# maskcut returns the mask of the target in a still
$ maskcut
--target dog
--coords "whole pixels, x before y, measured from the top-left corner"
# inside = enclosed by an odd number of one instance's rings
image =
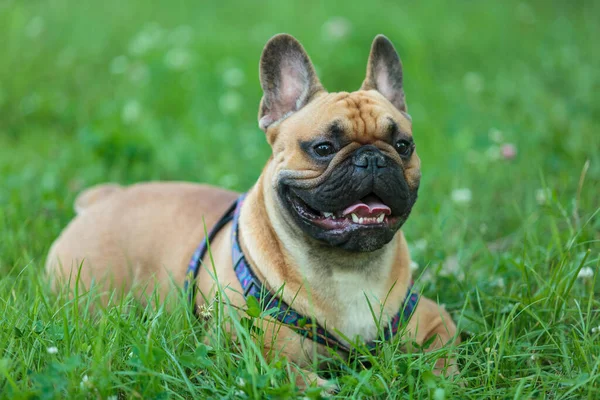
[[[328,347],[346,355],[355,339],[369,344],[382,337],[378,325],[402,332],[414,343],[429,345],[428,351],[457,342],[455,325],[447,312],[433,301],[411,293],[410,255],[401,227],[407,219],[417,198],[421,173],[403,88],[402,63],[392,43],[381,34],[372,43],[364,82],[358,91],[329,93],[324,89],[303,46],[289,34],[279,34],[268,40],[260,60],[260,81],[263,92],[257,119],[273,152],[257,181],[242,200],[237,193],[201,184],[156,182],[125,187],[114,184],[99,185],[82,192],[75,201],[76,216],[51,246],[45,267],[55,289],[78,285],[134,290],[140,299],[157,289],[163,299],[173,292],[173,284],[191,283],[196,308],[207,304],[222,287],[231,304],[245,309],[250,289],[240,274],[246,274],[264,296],[253,294],[259,300],[269,302],[268,309],[283,308],[296,319],[291,322],[272,313],[263,318],[278,326],[278,335],[266,330],[264,354],[281,353],[304,373],[308,384],[327,385],[327,381],[309,369],[318,354],[328,354]],[[452,359],[439,359],[435,371],[453,374],[458,370]],[[206,252],[205,228],[217,225],[210,237],[212,264]],[[309,321],[310,329],[300,325],[297,320]]]

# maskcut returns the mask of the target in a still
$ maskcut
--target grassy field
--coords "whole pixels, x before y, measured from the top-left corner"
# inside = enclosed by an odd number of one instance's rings
[[[257,68],[260,52],[268,37],[283,31],[293,34],[305,45],[325,86],[332,91],[357,89],[364,77],[369,46],[376,33],[385,33],[395,44],[404,62],[406,93],[423,172],[419,201],[404,228],[418,267],[414,274],[423,293],[445,304],[462,331],[463,343],[455,349],[462,372],[455,380],[432,377],[431,370],[436,355],[403,354],[398,342],[385,344],[368,369],[355,363],[341,364],[330,374],[340,387],[339,397],[501,399],[600,399],[600,88],[600,3],[594,1],[562,2],[401,2],[377,1],[336,4],[332,2],[222,2],[219,6],[190,1],[0,1],[0,398],[254,398],[319,397],[318,388],[302,395],[289,381],[285,360],[265,361],[242,327],[240,344],[232,344],[223,333],[204,344],[203,329],[183,303],[169,312],[154,304],[144,309],[131,298],[93,315],[76,306],[78,302],[50,292],[42,271],[48,245],[71,218],[73,197],[83,188],[106,180],[127,183],[156,179],[206,182],[242,191],[251,187],[270,152],[256,119],[260,91]],[[84,293],[78,301],[92,301]]]

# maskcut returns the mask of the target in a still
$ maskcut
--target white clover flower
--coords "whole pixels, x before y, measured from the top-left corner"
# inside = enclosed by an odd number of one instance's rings
[[[426,239],[422,238],[414,242],[414,248],[418,250],[419,251],[424,251],[427,249],[428,243]]]
[[[129,52],[133,55],[137,56],[141,56],[152,48],[154,44],[152,38],[148,35],[144,34],[140,34],[134,38],[131,42],[129,46]]]
[[[436,388],[433,394],[433,399],[436,400],[445,400],[446,398],[446,394],[444,389],[439,387],[437,388]]]
[[[505,282],[504,278],[500,277],[493,282],[493,285],[499,288],[505,288]]]
[[[587,279],[593,277],[594,273],[594,270],[590,267],[583,267],[579,272],[577,277],[581,279]]]
[[[129,64],[128,58],[124,55],[123,55],[115,57],[111,62],[109,68],[111,73],[116,75],[125,73],[127,71]]]
[[[478,94],[482,92],[484,88],[484,82],[483,78],[479,73],[475,72],[469,72],[465,74],[463,80],[463,84],[466,90],[475,94]]]
[[[47,353],[50,354],[57,354],[58,352],[58,348],[54,346],[50,347],[47,348]]]
[[[471,202],[472,198],[472,193],[470,189],[468,188],[460,188],[458,189],[454,189],[451,194],[452,201],[455,203],[460,204],[467,204]]]
[[[91,386],[91,382],[90,379],[87,374],[83,376],[81,381],[80,384],[80,388],[83,389]]]
[[[416,261],[412,260],[411,259],[409,267],[411,271],[415,271],[419,269],[419,265]]]
[[[351,33],[352,27],[351,22],[347,19],[343,17],[332,17],[323,24],[322,29],[322,33],[324,38],[328,40],[338,40],[342,39],[346,37]]]
[[[496,145],[491,145],[485,152],[485,157],[490,160],[493,161],[499,160],[501,156],[501,149],[500,147]]]
[[[238,111],[241,107],[243,103],[243,98],[239,93],[234,91],[230,91],[222,95],[219,100],[219,106],[223,114],[232,114]]]
[[[457,255],[453,255],[448,257],[443,261],[441,270],[440,271],[440,275],[445,276],[450,276],[459,274],[460,270],[460,264]]]
[[[239,182],[239,177],[235,174],[228,174],[223,176],[222,176],[220,180],[219,179],[219,184],[227,188],[232,188],[236,186]]]
[[[243,84],[245,80],[245,76],[244,71],[237,67],[233,67],[225,70],[222,78],[225,84],[230,87],[238,87]]]
[[[140,56],[146,53],[151,50],[158,45],[161,40],[163,36],[163,29],[158,25],[154,23],[147,26],[134,37],[131,41],[129,45],[129,52],[133,55]]]
[[[487,224],[483,223],[481,223],[479,227],[479,231],[482,235],[486,233],[488,231],[488,227]]]
[[[488,135],[489,139],[493,142],[498,144],[503,142],[504,139],[503,134],[499,129],[493,128],[489,130]]]
[[[550,196],[549,195],[548,190],[544,189],[545,188],[541,188],[536,190],[536,195],[535,193],[536,200],[539,205],[543,205],[546,204]]]
[[[128,124],[131,124],[137,121],[141,115],[141,105],[135,100],[129,100],[124,106],[121,115],[123,121]]]
[[[207,306],[206,304],[202,304],[200,307],[199,313],[204,320],[208,320],[212,318],[213,314],[213,305],[211,304]]]
[[[191,65],[192,60],[192,56],[190,52],[186,49],[182,48],[174,48],[169,50],[165,56],[164,61],[167,67],[174,70],[183,70],[187,68]]]
[[[43,18],[39,16],[35,16],[30,20],[25,29],[26,34],[31,38],[35,38],[39,36],[44,30],[45,26],[45,23]]]
[[[600,326],[596,327],[594,327],[591,329],[591,333],[596,333],[600,332]]]
[[[532,354],[530,358],[531,361],[535,361],[537,360],[537,356],[536,354]]]

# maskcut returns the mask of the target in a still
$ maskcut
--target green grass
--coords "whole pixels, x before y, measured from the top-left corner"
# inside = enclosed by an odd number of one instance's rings
[[[157,398],[302,396],[289,381],[288,365],[282,360],[266,362],[240,322],[228,321],[226,309],[217,310],[218,328],[233,322],[242,336],[236,345],[222,331],[205,342],[205,331],[183,302],[169,312],[153,302],[145,308],[130,297],[108,309],[92,314],[76,304],[93,300],[93,292],[74,300],[50,292],[43,276],[43,262],[50,243],[73,215],[72,201],[80,189],[106,180],[124,183],[158,179],[206,182],[243,191],[253,184],[270,152],[256,119],[260,90],[256,70],[261,49],[268,37],[283,30],[296,36],[307,48],[328,90],[355,90],[363,79],[370,42],[377,33],[385,33],[395,44],[404,62],[406,91],[423,172],[419,201],[404,229],[419,267],[416,273],[422,293],[447,305],[465,339],[456,350],[462,374],[455,380],[432,378],[430,371],[437,355],[401,353],[398,341],[385,345],[368,370],[355,363],[338,363],[331,377],[340,384],[340,397],[501,399],[552,398],[600,398],[600,289],[600,55],[595,38],[600,37],[599,2],[358,2],[343,3],[223,2],[218,6],[189,1],[157,2],[0,1],[0,308],[0,398]],[[511,161],[497,156],[500,145],[514,143],[518,155]],[[453,189],[469,188],[473,196],[468,204],[452,201]],[[594,273],[590,278],[577,278],[582,267]]]

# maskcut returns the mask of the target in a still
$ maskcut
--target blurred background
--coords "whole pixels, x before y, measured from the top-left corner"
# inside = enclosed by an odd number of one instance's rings
[[[73,216],[72,201],[83,188],[109,180],[125,184],[156,179],[204,182],[245,192],[254,183],[271,152],[256,122],[259,102],[258,60],[265,42],[276,33],[287,32],[299,39],[311,56],[323,84],[330,91],[356,91],[364,78],[369,49],[375,34],[383,33],[393,41],[403,61],[405,89],[423,175],[417,203],[404,229],[410,247],[417,287],[422,294],[443,303],[458,325],[464,340],[459,352],[461,382],[444,385],[456,398],[593,398],[598,389],[600,313],[600,121],[600,1],[388,1],[382,0],[334,2],[143,0],[0,0],[0,349],[0,397],[72,398],[86,394],[100,398],[132,397],[233,396],[243,379],[264,385],[281,375],[277,363],[258,379],[251,354],[248,363],[225,348],[205,359],[206,347],[196,347],[196,324],[188,324],[184,313],[160,313],[154,318],[126,317],[118,308],[100,317],[79,313],[78,306],[66,297],[47,296],[49,287],[42,269],[48,247]],[[343,396],[352,393],[403,393],[421,380],[419,392],[440,399],[446,395],[412,372],[428,370],[426,356],[416,359],[385,351],[371,370],[344,376]],[[172,352],[181,360],[198,359],[191,387],[180,366],[165,355]],[[397,377],[413,369],[407,379]]]
[[[600,3],[595,1],[411,2],[375,1],[338,4],[332,2],[158,1],[0,1],[0,231],[0,269],[6,271],[33,260],[41,261],[50,242],[73,215],[72,201],[80,189],[104,181],[127,183],[156,179],[199,181],[243,191],[251,187],[270,153],[256,116],[261,93],[258,78],[258,61],[265,42],[275,33],[288,32],[300,40],[311,56],[324,86],[331,91],[356,91],[364,77],[370,44],[376,34],[383,33],[393,41],[404,63],[405,89],[423,172],[420,198],[405,228],[418,264],[441,263],[452,253],[469,260],[485,244],[535,225],[542,244],[552,230],[542,225],[546,212],[570,215],[576,210],[578,219],[590,220],[582,240],[598,240],[599,222],[592,217],[600,204],[600,53],[598,49]]]

